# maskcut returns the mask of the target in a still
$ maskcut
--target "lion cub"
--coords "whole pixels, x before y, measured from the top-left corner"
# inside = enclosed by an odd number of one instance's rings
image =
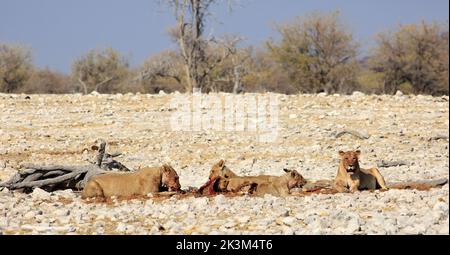
[[[164,191],[179,191],[181,187],[179,181],[179,177],[175,170],[170,165],[164,165],[161,167],[149,168],[145,168],[132,173],[108,173],[92,177],[87,183],[82,192],[82,198],[95,197],[102,197],[104,198],[113,196],[122,197],[131,197],[137,195],[142,195],[144,196],[150,193],[154,193]]]
[[[358,190],[362,190],[367,189],[372,190],[381,188],[382,189],[388,189],[384,179],[377,168],[365,169],[360,169],[358,157],[359,157],[361,153],[358,149],[357,151],[346,151],[348,152],[339,151],[340,159],[340,166],[339,164],[337,175],[334,181],[334,187],[337,191],[342,192],[348,192],[346,191],[354,192]]]
[[[271,177],[267,182],[261,182],[257,184],[253,184],[254,188],[255,195],[261,196],[266,194],[270,194],[276,196],[286,196],[290,194],[291,189],[298,187],[301,187],[307,183],[303,176],[295,170],[284,169],[285,173],[284,175],[276,177]]]

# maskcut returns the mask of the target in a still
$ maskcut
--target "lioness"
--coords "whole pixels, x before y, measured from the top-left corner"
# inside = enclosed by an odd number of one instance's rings
[[[170,165],[164,165],[161,167],[149,168],[145,168],[132,173],[110,173],[92,177],[87,183],[82,192],[82,198],[95,197],[102,197],[104,198],[113,196],[122,197],[130,197],[136,195],[146,195],[150,193],[165,191],[179,191],[181,187],[179,181],[179,177],[175,170]]]
[[[264,175],[260,175],[258,176],[240,176],[229,178],[228,179],[227,191],[232,192],[238,192],[244,187],[249,185],[250,184],[258,184],[267,182],[271,182],[273,178],[278,178],[279,176]]]
[[[270,178],[269,181],[262,182],[253,184],[254,193],[259,196],[269,194],[276,196],[286,196],[290,194],[291,189],[298,187],[301,187],[307,183],[303,176],[295,170],[284,169],[285,173],[284,175]]]
[[[382,189],[387,189],[387,187],[384,179],[377,168],[365,169],[360,169],[358,158],[361,153],[358,149],[357,151],[339,151],[340,159],[340,166],[339,164],[337,175],[334,181],[334,187],[337,191],[342,192],[348,192],[346,191],[354,192],[358,190],[362,190],[367,189],[372,190],[381,188]]]
[[[221,182],[222,183],[226,182],[226,191],[236,192],[240,191],[243,187],[248,186],[252,183],[257,183],[269,181],[273,177],[278,177],[276,176],[265,175],[255,176],[239,176],[229,169],[225,164],[225,160],[221,160],[213,166],[210,172],[209,179],[210,181],[218,177],[222,177]]]
[[[236,174],[227,167],[224,160],[220,160],[218,163],[214,164],[210,171],[209,177],[209,181],[210,180],[214,179],[218,177],[223,177],[228,178],[237,177],[238,175]]]

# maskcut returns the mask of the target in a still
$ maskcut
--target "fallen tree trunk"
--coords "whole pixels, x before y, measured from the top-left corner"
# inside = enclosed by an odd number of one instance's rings
[[[87,181],[92,177],[96,175],[102,174],[114,169],[121,171],[130,171],[129,169],[119,162],[113,159],[113,157],[121,156],[121,153],[109,154],[106,153],[106,142],[102,141],[99,147],[93,149],[98,151],[95,162],[93,164],[80,166],[66,166],[58,165],[42,166],[31,164],[25,164],[21,165],[21,169],[9,180],[3,183],[0,183],[0,188],[6,187],[11,190],[23,190],[27,191],[34,188],[41,188],[47,191],[52,191],[60,189],[70,189],[79,190],[83,189]]]

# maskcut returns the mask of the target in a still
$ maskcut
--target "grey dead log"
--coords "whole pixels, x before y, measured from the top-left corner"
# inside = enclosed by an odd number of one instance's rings
[[[360,132],[353,130],[345,130],[338,132],[335,136],[335,138],[339,138],[344,135],[347,134],[349,134],[356,137],[360,139],[369,139],[370,137],[370,135],[364,132]]]
[[[0,187],[6,187],[11,184],[14,183],[20,182],[20,181],[24,179],[19,173],[16,173],[10,180],[0,183]]]
[[[447,135],[436,135],[438,136],[431,137],[427,140],[430,141],[444,140],[449,140],[449,136]]]
[[[43,177],[58,176],[65,174],[66,172],[61,170],[57,170],[55,171],[51,171],[44,174]]]
[[[95,163],[89,165],[75,166],[68,166],[56,165],[42,166],[31,164],[22,164],[20,170],[9,180],[0,184],[0,189],[5,187],[12,190],[16,189],[33,188],[37,187],[52,191],[63,188],[64,189],[73,189],[78,190],[83,189],[88,180],[92,177],[97,175],[106,173],[110,170],[117,169],[120,171],[131,171],[125,166],[112,158],[122,155],[119,153],[115,153],[111,155],[106,153],[106,142],[101,141],[96,158]]]
[[[35,181],[42,177],[43,175],[43,173],[36,173],[29,175],[25,178],[24,178],[22,182],[25,183]]]
[[[33,173],[37,171],[49,171],[47,172],[54,171],[59,171],[57,170],[68,172],[72,172],[82,170],[86,168],[86,166],[66,166],[58,165],[42,166],[31,164],[23,164],[22,166],[27,169],[19,172],[22,174],[24,173],[29,174]]]
[[[32,188],[41,187],[47,185],[59,184],[72,178],[73,178],[82,173],[81,171],[77,172],[74,172],[53,178],[43,180],[27,182],[23,182],[11,185],[7,188],[13,189],[30,188]]]
[[[410,189],[425,190],[429,190],[427,189],[443,186],[448,183],[448,179],[444,178],[440,179],[432,180],[426,180],[407,182],[393,182],[391,183],[389,182],[386,184],[389,189]]]
[[[409,165],[409,163],[405,161],[386,161],[382,160],[376,164],[378,165],[376,166],[386,168],[400,166]]]

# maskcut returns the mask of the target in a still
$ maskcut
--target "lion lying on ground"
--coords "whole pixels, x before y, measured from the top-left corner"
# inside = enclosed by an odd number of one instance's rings
[[[82,198],[96,197],[100,197],[104,198],[113,196],[122,197],[130,197],[138,195],[142,195],[144,196],[150,193],[153,193],[165,191],[179,191],[181,187],[179,181],[179,177],[175,170],[170,165],[164,165],[161,167],[145,168],[132,173],[108,173],[92,177],[87,183],[82,192]]]
[[[291,189],[301,187],[307,183],[303,176],[295,170],[284,169],[285,174],[281,176],[272,176],[269,178],[261,178],[258,182],[254,182],[250,184],[252,192],[253,193],[259,196],[265,195],[266,194],[270,194],[276,196],[286,196],[290,194]]]
[[[221,160],[213,166],[210,172],[209,179],[210,181],[219,177],[222,178],[220,182],[226,182],[226,191],[233,192],[239,192],[244,187],[248,186],[253,183],[257,184],[261,182],[270,182],[271,178],[275,178],[279,176],[266,175],[252,176],[239,176],[229,169],[225,164],[225,160]]]
[[[348,192],[346,191],[354,192],[358,190],[363,190],[367,189],[369,190],[380,189],[380,188],[385,190],[388,189],[384,179],[377,168],[365,169],[360,169],[358,157],[359,157],[361,153],[358,149],[357,151],[349,151],[347,152],[339,151],[340,158],[340,166],[339,164],[337,175],[334,181],[334,187],[337,191],[342,192]]]

